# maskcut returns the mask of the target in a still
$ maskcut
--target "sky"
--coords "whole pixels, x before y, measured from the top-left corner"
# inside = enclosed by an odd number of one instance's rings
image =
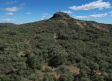
[[[0,23],[9,23],[22,24],[31,22],[40,21],[46,19],[48,19],[53,16],[53,14],[60,11],[63,12],[67,13],[72,17],[76,19],[83,20],[91,21],[95,21],[101,23],[103,23],[112,24],[112,0],[1,0],[0,3]]]

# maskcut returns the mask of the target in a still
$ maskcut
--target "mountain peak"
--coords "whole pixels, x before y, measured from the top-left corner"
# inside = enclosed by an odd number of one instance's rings
[[[52,18],[72,18],[66,13],[62,12],[58,12],[54,14]]]

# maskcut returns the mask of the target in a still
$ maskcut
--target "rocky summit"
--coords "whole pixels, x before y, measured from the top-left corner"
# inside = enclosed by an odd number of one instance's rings
[[[51,19],[56,18],[72,18],[66,13],[62,12],[58,12],[56,13],[55,13]]]

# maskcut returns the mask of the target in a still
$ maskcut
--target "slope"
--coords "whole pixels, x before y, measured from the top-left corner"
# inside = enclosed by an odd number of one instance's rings
[[[59,75],[58,80],[63,81],[62,79],[67,78],[67,81],[71,78],[71,81],[78,81],[79,78],[82,81],[85,79],[85,81],[91,81],[89,80],[95,81],[95,79],[99,79],[111,80],[111,77],[107,76],[106,75],[106,74],[111,75],[112,70],[111,68],[112,62],[111,58],[112,58],[112,25],[110,24],[105,24],[99,23],[92,21],[84,21],[71,18],[70,16],[65,13],[61,12],[57,12],[59,13],[55,13],[53,17],[47,20],[31,23],[23,24],[16,27],[11,27],[5,28],[2,30],[0,30],[0,66],[1,64],[0,71],[0,79],[3,79],[7,81],[11,80],[11,81],[15,80],[20,81],[30,81],[35,80],[35,81],[43,79],[45,81],[48,79],[52,80],[51,79],[55,81],[56,77],[54,76]],[[98,71],[100,72],[105,74],[101,76],[97,75],[98,74],[93,71]],[[79,74],[71,74],[74,73],[76,72]]]
[[[16,24],[10,23],[0,23],[0,27],[5,27],[16,26]]]

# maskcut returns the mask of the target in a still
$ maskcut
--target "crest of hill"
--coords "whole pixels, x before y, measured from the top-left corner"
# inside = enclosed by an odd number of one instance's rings
[[[71,17],[66,13],[62,12],[58,12],[54,14],[52,18],[51,16],[51,19],[56,19],[58,21],[63,23],[63,25],[64,23],[67,28],[69,24],[69,23],[73,22],[75,24],[84,29],[90,27],[94,27],[100,30],[102,30],[108,32],[109,32],[109,30],[107,26],[103,24],[98,23],[94,21],[86,21],[75,19]],[[72,20],[74,21],[71,21]]]
[[[88,29],[92,28],[93,29],[94,28],[95,30],[95,28],[99,30],[103,30],[104,31],[109,32],[109,28],[106,24],[100,23],[93,21],[86,21],[75,19],[71,17],[66,13],[62,12],[58,12],[54,14],[52,18],[51,16],[51,18],[47,20],[44,20],[37,22],[29,23],[25,24],[29,26],[29,25],[33,26],[37,26],[37,23],[40,24],[41,24],[43,25],[39,27],[41,28],[44,27],[48,28],[47,27],[48,24],[48,26],[52,24],[54,25],[54,23],[57,28],[58,26],[59,25],[57,24],[62,23],[61,26],[63,23],[64,27],[69,27],[67,28],[74,27],[71,29],[78,27],[84,29]],[[44,26],[43,24],[47,24],[47,25]]]
[[[55,13],[51,19],[58,18],[72,18],[66,13],[62,12],[58,12],[56,13]]]

